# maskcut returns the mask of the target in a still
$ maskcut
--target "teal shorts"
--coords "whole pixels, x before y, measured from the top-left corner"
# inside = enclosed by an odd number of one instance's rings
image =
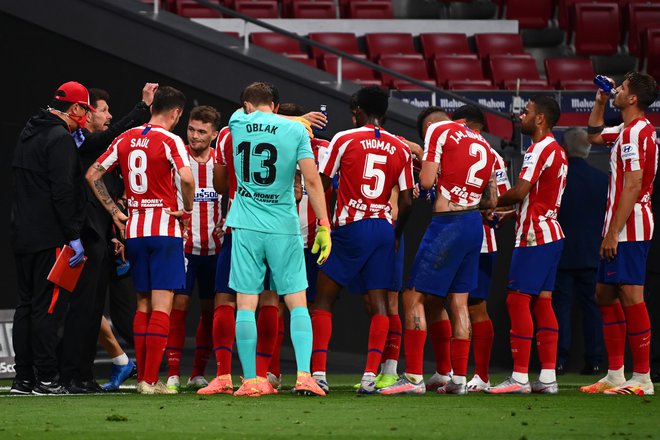
[[[231,266],[229,280],[229,287],[239,293],[250,294],[260,294],[264,289],[264,279],[267,266],[271,271],[271,290],[277,291],[278,295],[284,295],[304,291],[308,286],[306,271],[303,240],[301,235],[274,234],[255,231],[247,229],[238,229],[232,228],[233,240],[231,252]]]

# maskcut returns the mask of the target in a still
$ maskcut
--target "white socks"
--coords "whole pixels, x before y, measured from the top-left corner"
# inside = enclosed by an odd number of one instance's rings
[[[408,379],[415,384],[418,384],[422,382],[423,380],[423,375],[413,374],[405,373],[406,378]]]
[[[515,372],[515,370],[512,374],[512,379],[513,379],[518,382],[524,384],[528,383],[529,381],[528,373],[523,373]]]
[[[111,358],[111,360],[113,365],[123,366],[128,364],[129,360],[128,355],[127,357],[126,353],[122,353],[122,354],[116,357]]]
[[[555,369],[542,369],[540,373],[539,378],[540,382],[544,383],[546,384],[551,383],[556,381],[556,373]]]
[[[381,373],[384,374],[396,375],[397,373],[398,360],[388,359],[382,364],[381,365]]]

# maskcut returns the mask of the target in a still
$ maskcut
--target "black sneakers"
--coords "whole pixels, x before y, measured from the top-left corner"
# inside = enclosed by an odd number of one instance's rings
[[[35,384],[33,380],[26,380],[14,379],[10,391],[10,395],[27,395],[31,394]]]
[[[105,391],[96,381],[92,380],[87,381],[71,380],[66,386],[66,388],[70,394],[85,394],[104,393]]]
[[[38,381],[32,390],[32,394],[37,395],[58,395],[69,394],[69,391],[56,380],[47,382],[43,381]]]

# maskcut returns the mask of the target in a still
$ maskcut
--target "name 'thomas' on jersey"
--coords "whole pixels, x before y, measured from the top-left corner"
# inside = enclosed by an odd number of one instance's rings
[[[563,193],[565,188],[568,169],[567,157],[564,150],[556,141],[552,134],[548,134],[538,142],[531,145],[525,153],[519,179],[524,179],[533,185],[530,191],[520,204],[517,210],[516,237],[516,246],[534,246],[550,243],[564,238],[563,231],[557,219]]]
[[[364,219],[385,219],[392,223],[390,199],[392,188],[397,184],[402,192],[413,187],[412,156],[409,148],[402,140],[382,129],[377,129],[371,124],[359,128],[347,130],[336,134],[329,145],[327,154],[320,158],[319,172],[332,179],[341,170],[341,177],[338,188],[334,222],[336,227]]]
[[[439,164],[439,172],[436,192],[451,202],[463,207],[478,207],[484,190],[488,184],[492,175],[495,161],[493,150],[483,136],[477,132],[471,130],[463,124],[452,121],[443,121],[432,124],[428,129],[426,134],[423,160]]]
[[[625,172],[643,170],[642,179],[642,187],[632,211],[619,235],[619,242],[634,241],[646,241],[652,239],[654,228],[654,219],[651,207],[651,199],[653,184],[658,168],[658,149],[655,129],[646,118],[638,118],[624,128],[623,124],[616,127],[606,128],[602,133],[603,138],[609,145],[613,144],[610,155],[610,164],[611,170],[608,193],[608,200],[603,235],[609,230],[613,216],[617,209],[623,189]]]
[[[96,161],[108,171],[119,164],[124,180],[128,206],[130,215],[126,228],[126,238],[158,236],[183,237],[179,220],[168,214],[165,209],[175,211],[179,209],[174,177],[180,168],[190,166],[185,145],[180,137],[156,125],[145,125],[127,130],[113,141],[109,149]]]

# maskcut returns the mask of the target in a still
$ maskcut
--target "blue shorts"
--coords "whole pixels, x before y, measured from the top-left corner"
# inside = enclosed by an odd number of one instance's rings
[[[402,234],[399,245],[398,251],[395,251],[394,265],[392,275],[392,284],[388,291],[394,291],[399,292],[402,290],[403,284],[404,256],[405,256],[404,239]],[[349,283],[347,287],[350,292],[356,294],[365,294],[367,290],[364,287],[365,283],[361,276],[358,276]]]
[[[211,255],[203,256],[191,254],[184,254],[187,261],[186,268],[186,285],[184,289],[178,290],[174,293],[191,296],[195,285],[196,279],[198,283],[198,290],[199,298],[205,300],[214,299],[215,293],[214,286],[218,255]]]
[[[127,257],[130,262],[134,286],[137,292],[144,293],[154,290],[175,290],[184,288],[186,281],[183,239],[175,237],[159,236],[126,239],[126,246]]]
[[[236,291],[229,287],[229,276],[231,268],[231,258],[232,238],[232,234],[230,233],[224,235],[222,245],[217,260],[215,275],[215,293],[225,293],[235,295]],[[270,290],[270,269],[267,269],[264,282],[265,290]]]
[[[395,238],[393,226],[386,219],[363,219],[340,227],[332,231],[332,250],[328,259],[320,269],[329,277],[342,286],[347,286],[354,279],[359,276],[362,281],[364,290],[383,289],[389,289],[392,284],[392,270],[387,269],[394,267],[394,258]]]
[[[600,260],[597,275],[597,282],[605,284],[644,285],[646,272],[647,258],[651,241],[637,241],[633,242],[619,242],[617,250],[617,254],[612,261]]]
[[[492,252],[488,253],[481,253],[479,259],[478,282],[477,288],[469,292],[469,299],[480,299],[487,300],[489,296],[492,276],[497,256],[497,252]]]
[[[558,264],[560,259],[563,247],[563,239],[549,243],[537,246],[515,247],[513,253],[510,268],[508,285],[508,289],[514,291],[536,296],[542,291],[553,291],[555,287],[555,281]]]
[[[475,289],[478,284],[479,257],[483,238],[483,231],[481,215],[477,210],[473,211],[435,214],[422,239],[407,284],[407,288],[413,288],[422,293],[445,297],[450,293],[467,293]]]
[[[316,293],[316,287],[318,275],[319,267],[317,263],[318,254],[312,254],[310,249],[305,248],[304,251],[306,271],[306,274],[308,282],[308,287],[306,291],[307,303],[313,303],[315,299]]]

